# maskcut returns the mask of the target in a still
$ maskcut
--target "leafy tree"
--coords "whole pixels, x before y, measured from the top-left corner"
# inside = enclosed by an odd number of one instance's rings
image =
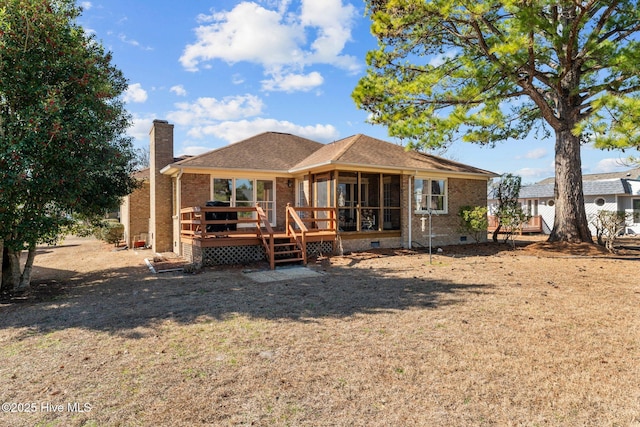
[[[147,144],[143,147],[139,148],[135,150],[135,159],[137,167],[141,170],[150,167],[150,148]]]
[[[436,147],[449,144],[456,139],[491,146],[500,141],[526,138],[535,130],[545,136],[555,134],[556,181],[555,185],[556,215],[549,241],[592,242],[584,206],[581,167],[581,144],[592,142],[601,149],[640,147],[640,44],[637,39],[640,28],[640,8],[637,1],[561,0],[495,0],[479,1],[457,0],[366,0],[372,23],[372,31],[379,41],[379,48],[367,55],[368,71],[354,90],[353,97],[359,107],[371,112],[371,122],[387,125],[390,135],[409,139],[411,146]]]
[[[488,226],[487,207],[485,206],[464,206],[459,209],[460,225],[461,231],[470,234],[476,243],[480,242],[486,235]]]
[[[31,269],[37,243],[53,243],[70,224],[71,214],[77,213],[87,217],[96,217],[117,206],[121,197],[131,192],[136,184],[131,176],[134,154],[130,140],[123,135],[131,120],[120,97],[128,85],[121,72],[111,64],[111,57],[96,40],[74,22],[81,12],[71,0],[0,0],[0,241],[3,248],[3,263],[9,271],[3,271],[1,286],[3,290],[23,290],[29,286]],[[26,249],[29,254],[23,271],[19,264],[20,252]]]
[[[617,211],[601,210],[591,216],[590,221],[596,230],[596,236],[598,244],[605,247],[610,252],[614,252],[614,244],[617,237],[625,231],[626,221],[632,219],[633,215],[632,213],[623,211]]]
[[[492,198],[497,200],[498,204],[492,214],[497,218],[497,225],[492,237],[493,241],[497,242],[499,234],[504,223],[513,223],[515,219],[510,217],[516,216],[515,221],[521,216],[518,210],[522,211],[518,199],[521,186],[521,177],[508,173],[502,175],[499,180],[492,182],[489,190]],[[512,233],[513,229],[506,229],[507,233]]]
[[[521,230],[523,226],[529,219],[529,215],[524,211],[520,205],[508,205],[503,208],[501,215],[501,223],[505,228],[506,233],[504,241],[505,243],[510,240],[513,247],[515,247],[515,242],[514,238],[517,231]]]

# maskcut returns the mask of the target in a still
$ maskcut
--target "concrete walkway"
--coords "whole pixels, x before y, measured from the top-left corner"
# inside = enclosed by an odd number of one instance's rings
[[[284,267],[278,267],[274,270],[263,270],[255,271],[251,270],[243,271],[243,274],[252,280],[259,283],[264,283],[288,280],[306,278],[321,277],[323,273],[309,269],[308,267],[300,266],[288,266]]]

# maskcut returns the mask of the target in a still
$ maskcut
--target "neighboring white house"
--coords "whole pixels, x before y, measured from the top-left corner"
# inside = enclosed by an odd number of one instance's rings
[[[626,234],[640,234],[640,168],[618,173],[596,174],[583,175],[583,188],[587,218],[591,218],[598,212],[602,210],[617,211],[623,211],[632,214],[632,218],[628,220],[625,229]],[[555,213],[554,186],[554,178],[548,178],[535,184],[527,185],[521,188],[519,199],[525,212],[534,217],[540,216],[541,220],[543,233],[549,234],[553,225]],[[495,206],[495,200],[489,199],[489,207]],[[595,233],[594,227],[590,224],[591,232]]]

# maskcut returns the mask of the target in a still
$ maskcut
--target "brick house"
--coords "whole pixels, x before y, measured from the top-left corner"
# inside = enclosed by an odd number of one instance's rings
[[[290,226],[294,220],[285,212],[301,211],[314,224],[325,222],[321,229],[334,231],[318,239],[315,251],[330,250],[355,251],[373,248],[408,248],[428,245],[427,218],[432,213],[432,245],[466,244],[470,239],[459,231],[458,209],[463,205],[487,206],[487,181],[496,175],[489,171],[415,151],[407,151],[401,146],[360,134],[327,144],[284,133],[266,132],[203,154],[177,161],[173,158],[173,124],[156,120],[151,131],[148,231],[149,243],[156,252],[172,251],[202,263],[238,262],[264,257],[259,239],[226,244],[236,233],[246,238],[257,229],[266,227],[275,233],[307,227]],[[209,235],[202,229],[206,202],[213,202],[236,210],[241,219],[234,231]],[[134,229],[134,205],[146,212],[144,202],[135,202],[136,197],[145,198],[144,192],[140,190],[122,204],[131,212],[123,217],[127,239],[140,230]],[[220,251],[229,251],[229,246],[244,246],[224,255]],[[257,252],[247,249],[254,245]],[[216,251],[205,248],[214,245]]]

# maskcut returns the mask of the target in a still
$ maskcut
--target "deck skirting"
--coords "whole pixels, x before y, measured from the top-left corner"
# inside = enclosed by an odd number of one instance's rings
[[[185,239],[182,243],[182,249],[183,257],[191,263],[202,266],[207,266],[243,264],[248,264],[265,260],[266,256],[264,248],[261,244],[251,245],[209,246],[202,246],[200,240]],[[330,241],[318,241],[307,243],[307,252],[309,256],[315,256],[331,254],[333,251],[333,243]]]

